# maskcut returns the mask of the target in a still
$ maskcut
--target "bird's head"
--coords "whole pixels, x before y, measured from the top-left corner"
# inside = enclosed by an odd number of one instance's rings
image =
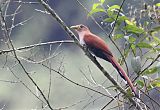
[[[71,26],[70,28],[75,30],[77,33],[90,32],[87,26],[86,26],[82,24],[78,24],[80,25]]]

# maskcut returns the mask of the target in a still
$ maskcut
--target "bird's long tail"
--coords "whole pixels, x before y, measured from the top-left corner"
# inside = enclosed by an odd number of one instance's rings
[[[131,88],[135,95],[136,96],[138,96],[136,92],[136,89],[133,85],[133,84],[129,78],[126,73],[116,60],[113,56],[112,59],[110,62],[116,69],[122,78],[126,81],[127,81],[127,82]]]

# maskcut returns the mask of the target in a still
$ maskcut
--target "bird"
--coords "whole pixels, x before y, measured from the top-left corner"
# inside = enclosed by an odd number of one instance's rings
[[[96,35],[92,33],[88,27],[82,24],[78,24],[80,25],[75,25],[70,27],[70,28],[75,30],[77,33],[79,37],[79,41],[82,46],[86,46],[87,49],[93,54],[97,57],[98,57],[106,61],[110,62],[120,75],[126,82],[127,80],[127,82],[135,96],[137,96],[136,92],[136,88],[134,86],[132,82],[124,70],[117,61],[115,56],[113,55],[108,46],[103,39]]]

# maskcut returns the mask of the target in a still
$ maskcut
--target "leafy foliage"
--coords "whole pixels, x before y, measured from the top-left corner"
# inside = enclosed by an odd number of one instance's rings
[[[136,45],[140,48],[147,48],[151,49],[153,47],[148,43],[144,42],[140,42]]]
[[[140,80],[137,80],[136,82],[140,87],[141,88],[145,87],[144,86],[144,81]]]
[[[149,5],[146,3],[143,4],[145,5],[141,7],[140,6],[138,10],[129,8],[124,10],[120,5],[116,4],[109,6],[106,2],[105,0],[101,0],[97,3],[94,3],[90,12],[87,16],[94,16],[98,14],[103,15],[102,17],[102,21],[104,25],[105,23],[107,28],[111,30],[114,23],[116,22],[116,24],[114,28],[114,33],[112,33],[113,37],[111,38],[115,41],[119,40],[123,40],[125,41],[124,46],[125,47],[123,51],[122,51],[124,59],[125,58],[129,57],[129,55],[133,54],[133,58],[137,56],[141,57],[144,64],[141,65],[143,65],[139,72],[138,71],[137,75],[149,75],[157,74],[159,69],[155,66],[152,66],[152,63],[156,63],[160,61],[155,60],[154,56],[155,58],[159,53],[160,49],[160,21],[160,3],[157,3],[153,5]],[[156,80],[156,81],[151,83],[148,77],[148,87],[152,85],[152,87],[159,87],[160,85],[160,80]],[[140,80],[137,80],[137,84],[142,88],[145,86],[144,82]],[[121,57],[119,61],[122,65],[123,64],[122,59]],[[149,68],[144,68],[147,66],[145,65],[150,65]],[[117,16],[118,12],[119,14],[118,19]],[[142,70],[145,69],[145,71]],[[140,72],[143,71],[143,73]]]
[[[156,4],[154,5],[160,7],[160,3],[158,3]]]
[[[145,31],[143,29],[136,26],[137,25],[133,25],[127,24],[129,25],[126,25],[123,29],[127,31],[128,33],[141,34]]]
[[[156,68],[158,67],[152,67],[154,68],[147,69],[146,72],[145,70],[143,74],[145,75],[152,74],[156,73],[158,69]]]

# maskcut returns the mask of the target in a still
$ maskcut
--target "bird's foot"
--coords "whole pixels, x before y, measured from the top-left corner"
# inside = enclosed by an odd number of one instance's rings
[[[85,51],[89,51],[88,47],[84,44],[82,46]]]

